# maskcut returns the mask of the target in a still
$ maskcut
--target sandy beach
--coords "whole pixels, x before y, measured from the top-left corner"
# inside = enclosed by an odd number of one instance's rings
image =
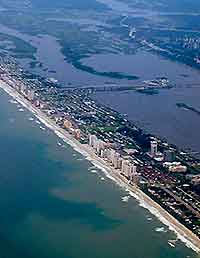
[[[196,252],[200,252],[200,239],[191,231],[179,222],[159,205],[137,187],[130,185],[126,179],[116,170],[109,166],[104,160],[100,158],[94,153],[93,149],[86,144],[82,144],[78,141],[71,135],[65,130],[61,128],[52,120],[45,114],[40,110],[34,106],[26,99],[15,90],[9,86],[4,82],[0,80],[0,87],[12,97],[16,100],[27,109],[33,113],[45,126],[54,131],[56,135],[62,139],[65,142],[73,147],[76,151],[80,153],[84,156],[94,165],[105,173],[107,177],[114,181],[121,187],[127,191],[133,197],[139,202],[139,205],[147,209],[172,231],[174,231],[179,239]]]

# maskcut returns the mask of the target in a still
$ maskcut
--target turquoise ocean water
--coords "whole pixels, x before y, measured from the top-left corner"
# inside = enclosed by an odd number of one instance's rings
[[[88,161],[60,139],[48,129],[43,130],[30,112],[20,110],[18,104],[10,102],[11,98],[1,90],[0,95],[0,258],[17,258],[21,257],[32,258],[124,258],[194,258],[198,256],[178,240],[175,248],[169,247],[168,240],[177,238],[172,232],[145,209],[139,206],[135,199],[129,198],[128,202],[123,202],[122,198],[129,194],[104,175],[102,171],[96,168]]]

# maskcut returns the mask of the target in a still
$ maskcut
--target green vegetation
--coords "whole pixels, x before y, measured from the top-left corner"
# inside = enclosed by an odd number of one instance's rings
[[[94,132],[102,133],[106,133],[110,132],[115,133],[117,129],[117,126],[112,126],[114,127],[108,126],[104,126],[106,127],[94,127],[90,128],[90,133],[96,133]]]
[[[133,80],[138,78],[137,76],[113,71],[111,72],[98,71],[91,67],[84,65],[81,61],[82,58],[88,57],[94,54],[103,54],[112,52],[116,53],[124,51],[125,52],[129,51],[128,44],[126,43],[122,44],[120,41],[118,44],[114,37],[110,38],[110,36],[105,36],[103,32],[92,30],[85,30],[85,25],[80,25],[76,23],[72,23],[65,20],[52,20],[47,18],[52,17],[51,13],[45,12],[46,13],[33,11],[31,12],[18,13],[11,11],[7,11],[2,13],[0,17],[0,22],[7,26],[15,29],[27,34],[34,35],[32,36],[41,35],[49,35],[55,37],[58,41],[62,48],[61,50],[65,57],[67,61],[71,63],[75,67],[80,70],[99,76],[109,77],[115,79],[122,79]],[[68,12],[64,13],[62,10],[62,15],[67,16]],[[27,46],[22,45],[22,49],[24,46],[26,52]],[[31,64],[31,66],[35,66],[35,64]]]
[[[133,80],[138,79],[138,77],[134,75],[130,75],[118,72],[103,72],[97,71],[93,68],[85,65],[80,62],[80,61],[75,60],[73,61],[72,59],[72,64],[78,69],[82,70],[95,75],[109,77],[109,78],[122,79]]]
[[[36,48],[35,48],[28,43],[19,38],[12,36],[6,34],[0,33],[0,43],[4,43],[2,44],[1,45],[1,49],[6,50],[8,50],[8,45],[10,46],[10,42],[12,45],[10,48],[9,46],[9,50],[12,54],[12,56],[19,58],[30,58],[34,59],[34,55],[36,52]]]
[[[147,88],[145,89],[138,89],[137,92],[149,95],[154,95],[159,93],[160,92],[156,89]]]
[[[134,54],[137,49],[143,47],[151,50],[173,60],[179,61],[197,68],[200,68],[199,58],[200,54],[199,27],[200,21],[199,15],[190,14],[189,12],[195,12],[200,8],[200,3],[195,0],[151,0],[153,1],[145,0],[143,1],[119,0],[133,7],[146,10],[156,10],[156,20],[154,15],[151,16],[129,17],[122,22],[131,27],[135,27],[137,32],[134,40],[129,37],[130,28],[120,26],[123,17],[116,12],[111,15],[108,7],[97,0],[59,0],[55,1],[51,0],[32,0],[28,1],[22,0],[0,0],[0,5],[6,8],[6,11],[2,11],[0,17],[0,23],[27,34],[36,36],[41,35],[50,35],[55,37],[59,42],[62,48],[62,52],[65,56],[67,61],[76,67],[76,68],[95,75],[119,79],[125,79],[132,80],[137,79],[137,76],[116,72],[107,72],[97,71],[92,67],[87,66],[82,63],[80,59],[96,54],[118,53],[129,54]],[[85,19],[86,21],[81,24],[80,19]],[[176,11],[176,14],[171,14],[171,11]],[[159,14],[159,11],[164,11],[165,13]],[[24,56],[24,53],[19,54]]]

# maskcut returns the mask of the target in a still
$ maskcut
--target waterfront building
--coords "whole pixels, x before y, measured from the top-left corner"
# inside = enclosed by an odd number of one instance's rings
[[[158,151],[158,145],[157,141],[151,141],[151,156],[154,157],[155,157]]]
[[[123,159],[120,157],[117,162],[117,166],[116,164],[117,168],[116,166],[117,169],[121,169],[122,165],[122,163]]]
[[[131,166],[129,161],[127,160],[123,160],[122,163],[122,172],[125,176],[129,177],[131,173]]]
[[[191,183],[195,186],[199,186],[200,184],[200,175],[194,175],[196,176],[192,176],[191,179]]]
[[[136,165],[132,164],[130,164],[129,178],[132,182],[137,173],[137,169]]]
[[[185,173],[187,171],[187,167],[182,165],[177,165],[175,166],[173,165],[169,167],[169,172],[171,172],[176,173],[174,172],[179,173]]]
[[[111,164],[116,168],[118,168],[118,162],[120,158],[120,154],[115,151],[114,149],[110,149],[109,153],[108,154],[108,159]]]
[[[113,164],[113,160],[115,152],[114,150],[110,148],[106,148],[105,151],[105,158],[112,164]]]
[[[100,152],[100,157],[102,158],[106,158],[106,149],[103,150],[103,148]]]
[[[76,139],[80,140],[81,136],[81,130],[79,129],[75,129],[74,131],[74,135]]]
[[[28,90],[27,97],[30,101],[34,101],[35,95],[35,93],[33,89],[29,89],[31,90]]]
[[[106,159],[109,160],[110,156],[110,149],[106,148],[104,149],[102,149],[100,155],[101,157]]]
[[[130,160],[123,160],[122,163],[121,168],[122,174],[124,174],[129,180],[133,182],[136,181],[137,181],[138,176],[137,171],[137,166],[129,161]]]
[[[104,141],[100,139],[98,139],[96,135],[94,135],[90,134],[89,137],[89,146],[93,147],[98,155],[103,156],[104,156],[104,153],[101,151],[104,150],[106,145]]]
[[[62,116],[55,116],[54,118],[56,123],[62,122],[63,118]]]
[[[122,159],[119,153],[116,152],[114,156],[113,163],[114,168],[116,169],[120,169],[121,167]]]
[[[89,137],[89,146],[94,147],[96,144],[97,139],[96,135],[94,135],[90,134]]]
[[[110,149],[109,148],[105,148],[107,149],[103,150],[103,154],[104,158],[108,160],[109,162],[110,160]]]
[[[27,87],[22,83],[21,82],[20,89],[21,93],[25,96],[26,96],[26,91]]]
[[[19,82],[16,82],[14,86],[14,88],[18,91],[20,91],[21,87]]]
[[[171,172],[176,173],[174,172],[179,173],[185,173],[187,171],[187,167],[183,165],[179,162],[166,162],[162,165],[167,168],[168,168],[168,171]]]
[[[63,124],[66,130],[67,128],[68,130],[72,128],[72,124],[71,121],[70,121],[67,119],[65,119]]]
[[[106,148],[105,149],[106,145],[103,141],[104,144],[103,147],[100,152],[100,156],[103,158],[107,159],[115,169],[121,169],[122,165],[122,160],[123,160],[120,155],[120,154],[115,151],[114,149]]]
[[[40,109],[44,109],[48,106],[47,105],[45,102],[41,102],[40,100]]]
[[[164,154],[160,152],[157,152],[155,156],[153,157],[156,161],[161,162],[164,160]]]
[[[101,152],[101,149],[102,151],[105,147],[105,145],[104,141],[97,139],[94,146],[93,146],[95,149],[98,155],[99,154],[100,156]]]
[[[165,150],[164,153],[164,161],[169,162],[173,162],[175,159],[175,155],[174,151],[170,150]]]
[[[101,150],[100,152],[100,156],[101,158],[105,158],[105,150]]]
[[[132,177],[131,183],[132,181],[135,185],[139,185],[140,181],[140,175],[137,173],[133,175],[135,176]]]
[[[112,164],[113,166],[115,162],[116,152],[114,149],[111,149],[110,154],[110,161]]]
[[[40,101],[38,100],[36,100],[34,104],[35,104],[36,107],[40,107]]]

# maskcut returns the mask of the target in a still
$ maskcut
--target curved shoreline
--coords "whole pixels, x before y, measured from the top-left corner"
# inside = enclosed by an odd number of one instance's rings
[[[36,116],[42,123],[56,134],[60,138],[69,145],[76,151],[82,154],[88,160],[94,165],[105,173],[105,175],[124,189],[133,197],[138,201],[140,206],[148,210],[172,231],[176,234],[179,239],[189,248],[193,250],[198,253],[200,252],[200,239],[191,231],[183,225],[177,220],[158,204],[154,201],[137,187],[129,185],[127,180],[122,176],[114,169],[110,167],[107,163],[96,155],[90,147],[86,144],[82,144],[75,139],[68,132],[61,128],[52,120],[45,114],[40,110],[34,106],[26,99],[12,88],[2,81],[0,81],[0,86],[3,90],[17,101]]]
[[[81,62],[81,58],[80,60],[74,60],[68,61],[77,69],[94,75],[106,77],[114,79],[118,79],[121,80],[125,79],[129,81],[134,80],[138,80],[139,78],[138,76],[134,75],[127,74],[120,72],[116,72],[112,71],[108,72],[103,71],[99,71],[90,66],[88,66]],[[63,53],[64,55],[64,52]]]

